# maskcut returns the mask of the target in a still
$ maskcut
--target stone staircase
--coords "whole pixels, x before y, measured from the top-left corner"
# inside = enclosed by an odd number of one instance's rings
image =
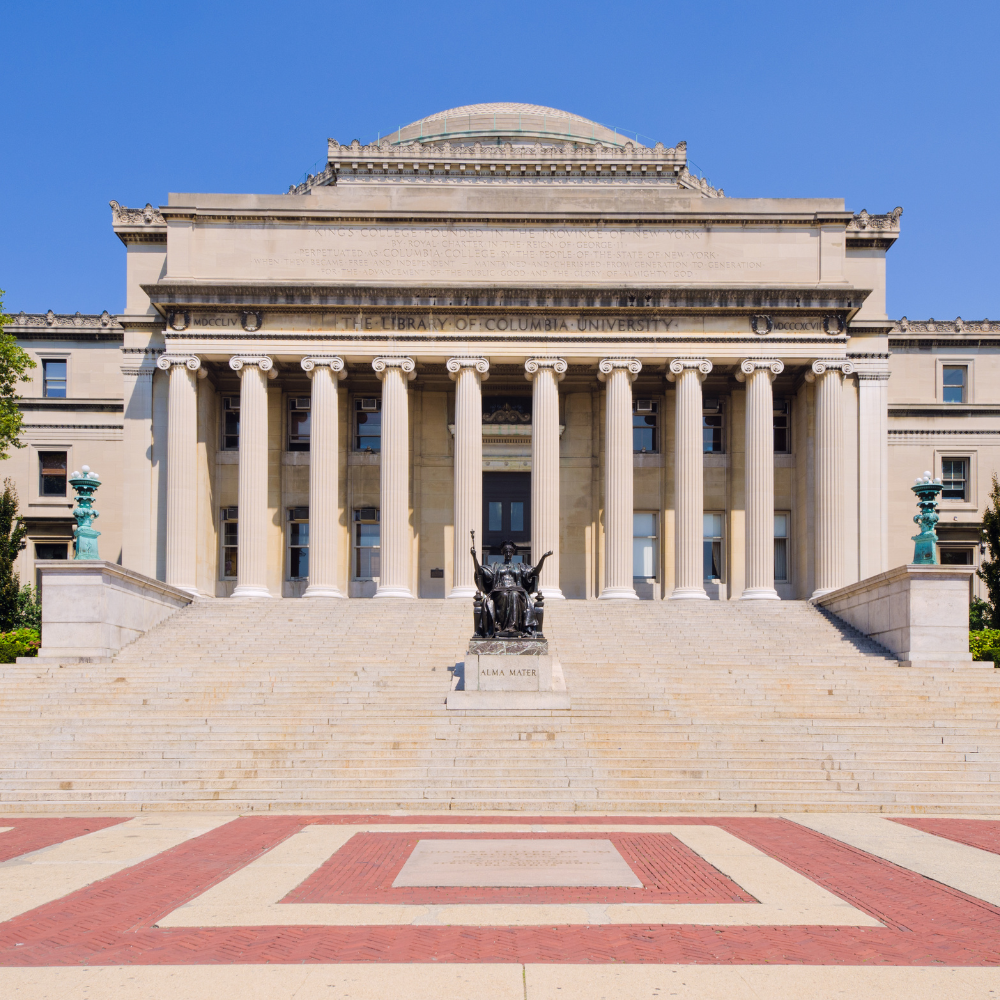
[[[0,665],[0,812],[128,812],[140,809],[367,811],[481,810],[630,812],[846,810],[985,813],[1000,812],[1000,670],[900,668],[875,644],[806,603],[551,602],[545,629],[562,663],[573,706],[569,712],[449,713],[444,702],[470,631],[471,609],[464,601],[202,601],[179,611],[107,664]]]

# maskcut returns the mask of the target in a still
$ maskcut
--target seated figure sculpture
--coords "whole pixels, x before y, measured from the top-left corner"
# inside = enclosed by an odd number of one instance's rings
[[[478,561],[473,534],[471,553],[475,566],[475,580],[478,590],[474,600],[475,636],[482,638],[542,638],[543,599],[538,590],[538,576],[546,558],[553,553],[546,551],[536,567],[526,563],[516,564],[511,561],[518,548],[511,540],[504,540],[500,547],[504,562],[484,566]]]

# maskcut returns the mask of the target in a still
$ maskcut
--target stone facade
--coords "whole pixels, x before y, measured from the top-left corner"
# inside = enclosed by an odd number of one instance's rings
[[[126,247],[126,309],[118,316],[17,315],[9,329],[36,360],[67,363],[61,390],[57,366],[38,367],[24,392],[25,442],[3,469],[18,484],[31,540],[19,564],[23,579],[70,541],[71,505],[46,461],[100,470],[101,556],[187,591],[214,597],[470,597],[469,531],[487,548],[504,532],[531,547],[531,560],[552,549],[540,583],[547,599],[802,598],[829,592],[910,560],[913,506],[909,484],[927,468],[951,480],[953,498],[942,502],[941,553],[978,562],[978,525],[992,473],[1000,464],[1000,322],[893,321],[885,313],[885,256],[900,232],[900,209],[881,215],[850,211],[839,198],[733,200],[688,172],[685,145],[643,147],[565,112],[515,105],[449,110],[368,146],[330,143],[327,167],[284,195],[172,194],[160,209],[112,207],[112,227]]]

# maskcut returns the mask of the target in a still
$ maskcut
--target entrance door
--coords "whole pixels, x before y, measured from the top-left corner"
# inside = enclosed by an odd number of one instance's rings
[[[517,544],[525,560],[530,559],[531,519],[531,472],[485,472],[483,476],[483,554],[485,558],[494,557],[499,558],[499,545],[507,537]]]

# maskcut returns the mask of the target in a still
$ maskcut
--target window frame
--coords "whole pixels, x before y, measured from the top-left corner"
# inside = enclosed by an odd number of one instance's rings
[[[941,497],[942,501],[949,501],[963,503],[967,503],[969,499],[969,479],[970,461],[968,456],[959,456],[951,455],[941,457],[941,479],[943,486]],[[954,475],[946,477],[945,472],[945,463],[956,464],[960,466],[962,475],[960,480],[962,484],[962,495],[958,497],[952,496],[945,496],[945,492],[949,487],[945,484],[957,482]]]
[[[974,359],[970,357],[936,357],[935,362],[935,376],[934,399],[938,403],[949,407],[967,405],[975,402],[975,382]],[[964,400],[960,403],[944,403],[944,368],[962,367],[966,369]]]
[[[717,511],[703,510],[703,583],[726,584],[726,547],[725,543],[726,533],[726,514],[725,510]],[[713,547],[718,543],[719,549],[719,561],[720,577],[704,576],[704,542],[711,540]],[[710,516],[720,518],[721,535],[708,536],[704,534],[704,520]]]
[[[219,450],[226,452],[238,452],[239,448],[240,426],[240,398],[239,394],[234,396],[230,394],[222,394],[220,398],[220,416],[219,427],[220,435]],[[237,428],[235,436],[237,442],[232,446],[226,445],[227,438],[233,436],[226,433],[226,413],[236,412]],[[227,406],[227,402],[235,400],[236,406]]]
[[[219,538],[220,547],[219,556],[218,577],[220,581],[234,581],[238,579],[238,544],[239,540],[238,531],[238,505],[220,507]],[[226,564],[226,549],[234,549],[236,556],[236,573],[227,576],[225,572]],[[226,526],[232,524],[236,525],[234,542],[230,542]]]
[[[774,516],[775,520],[779,515],[785,517],[785,536],[773,535],[774,543],[774,582],[787,585],[792,583],[792,561],[791,557],[792,521],[792,512],[785,510],[774,510]],[[785,557],[785,577],[779,577],[777,573],[777,554],[778,548],[777,541],[784,541]],[[773,529],[776,533],[776,523]]]
[[[935,448],[933,463],[934,475],[943,479],[943,461],[948,460],[965,460],[967,464],[966,477],[966,499],[962,500],[940,498],[939,509],[956,511],[960,510],[973,511],[978,510],[978,450],[974,448]]]
[[[352,451],[361,454],[381,455],[382,427],[381,419],[382,405],[381,393],[377,396],[367,396],[358,394],[353,397],[354,403],[352,413]],[[376,411],[379,415],[379,430],[378,437],[379,445],[376,450],[369,447],[363,448],[359,445],[361,440],[359,417],[362,413],[369,413]],[[374,399],[376,405],[374,410],[362,410],[363,402]],[[369,438],[375,435],[364,435]]]
[[[772,441],[774,454],[792,454],[792,439],[791,435],[792,421],[792,402],[790,398],[784,397],[773,401],[772,410]],[[783,428],[785,436],[785,446],[782,450],[777,447],[776,436],[779,429],[776,424],[776,420],[780,416],[786,421]],[[783,405],[783,412],[779,411],[777,405],[780,401]]]
[[[702,455],[722,455],[727,454],[725,405],[724,400],[720,397],[709,397],[703,401],[702,414]],[[706,450],[704,446],[705,440],[705,431],[710,428],[706,427],[705,417],[718,417],[720,422],[718,427],[719,433],[719,449]],[[718,404],[715,409],[703,405],[710,400],[715,400]]]
[[[68,450],[56,448],[38,448],[36,453],[38,474],[37,481],[38,497],[44,501],[66,502],[71,499],[69,492],[69,479],[70,471]],[[53,493],[45,492],[42,479],[46,478],[43,469],[43,455],[62,455],[64,464],[63,493]],[[57,478],[55,475],[47,478]]]
[[[309,580],[309,507],[287,507],[285,541],[286,557],[286,580],[290,582],[300,582]],[[306,549],[306,575],[292,575],[292,561],[293,551]],[[293,543],[293,533],[291,528],[293,524],[306,524],[306,542]]]
[[[288,452],[309,453],[311,442],[311,395],[301,396],[289,393],[287,397],[286,418],[285,450]],[[304,436],[298,435],[299,440],[293,441],[293,413],[301,413],[308,412],[309,416],[309,432]],[[305,402],[305,406],[297,405]]]
[[[659,511],[651,510],[633,510],[633,579],[648,581],[657,581],[659,577],[659,552],[660,522]],[[652,562],[652,575],[637,575],[635,564],[635,542],[637,538],[651,540]],[[651,516],[654,531],[653,535],[636,535],[635,515]]]
[[[47,357],[40,357],[42,371],[41,378],[42,394],[43,398],[64,399],[69,397],[69,357],[65,355]],[[47,365],[56,363],[64,364],[64,376],[61,380],[57,379],[53,380],[62,384],[62,395],[49,395],[49,378],[46,371]]]
[[[357,507],[352,511],[351,552],[351,582],[366,582],[380,580],[381,539],[380,509],[371,507]],[[360,553],[362,549],[377,549],[379,562],[379,575],[360,576],[361,557]],[[359,543],[361,539],[360,528],[366,524],[377,524],[379,528],[379,544],[375,546],[363,546]],[[371,556],[369,555],[369,570],[371,567]],[[360,517],[366,513],[368,517]]]
[[[634,397],[632,410],[633,430],[633,455],[659,455],[661,450],[661,441],[660,437],[661,427],[659,404],[659,399],[653,397],[640,399]],[[635,449],[635,430],[648,430],[652,431],[652,447],[648,449]],[[636,420],[639,416],[646,419],[653,418],[653,423],[644,427],[636,425]],[[650,404],[652,410],[639,410],[639,402]]]

